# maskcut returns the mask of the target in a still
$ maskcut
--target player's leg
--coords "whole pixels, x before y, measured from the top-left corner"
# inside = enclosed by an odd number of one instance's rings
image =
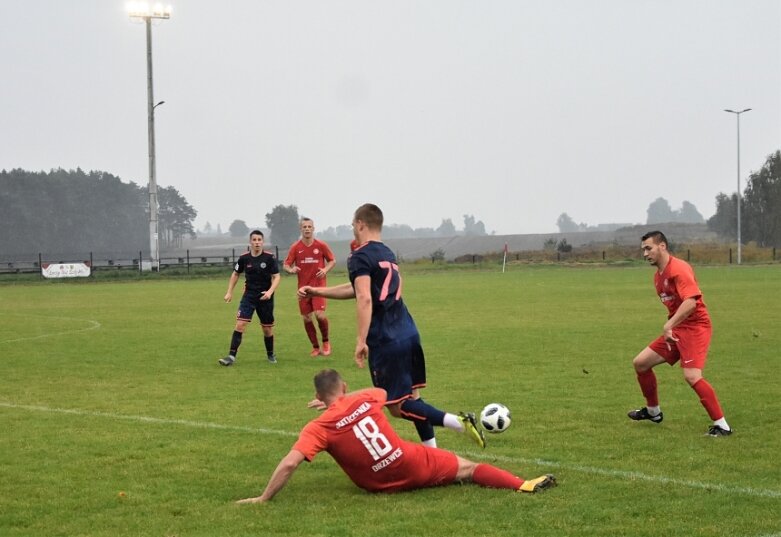
[[[312,300],[314,315],[320,331],[322,342],[322,355],[328,356],[332,353],[329,334],[329,321],[325,313],[326,299],[322,297],[313,297]]]
[[[237,353],[242,341],[243,334],[247,324],[251,321],[254,309],[249,302],[242,297],[236,318],[236,322],[232,336],[228,355],[218,361],[219,365],[230,366],[235,362]]]
[[[706,434],[713,436],[728,436],[733,432],[726,420],[714,388],[703,376],[702,372],[706,362],[711,332],[707,330],[685,330],[679,336],[678,345],[682,354],[681,364],[685,380],[698,396],[700,401],[713,423]]]
[[[480,486],[492,488],[508,489],[531,493],[535,493],[556,485],[556,480],[553,475],[547,474],[530,480],[526,480],[507,471],[489,464],[470,461],[461,457],[457,457],[459,465],[456,480],[461,481],[470,481]]]
[[[274,336],[273,329],[275,321],[273,312],[274,306],[273,297],[268,300],[260,301],[257,308],[258,314],[260,321],[264,338],[264,345],[267,355],[268,361],[273,364],[278,363],[274,351]]]
[[[628,413],[628,417],[633,420],[649,420],[655,423],[661,423],[663,416],[659,406],[657,380],[653,370],[655,366],[670,360],[677,351],[669,348],[663,338],[658,338],[639,353],[632,362],[641,391],[646,401],[646,406]],[[668,357],[664,356],[660,353],[665,353]]]
[[[320,350],[316,328],[312,318],[312,298],[299,298],[299,309],[307,336],[312,346],[312,351],[310,352],[310,356],[315,357],[319,356],[321,351]]]
[[[459,432],[466,433],[481,447],[485,448],[485,439],[482,431],[478,428],[474,414],[470,413],[462,413],[458,415],[442,411],[426,402],[419,396],[419,389],[426,386],[426,378],[425,357],[418,338],[413,338],[408,344],[407,357],[405,371],[399,374],[409,377],[413,396],[401,402],[400,409],[402,417],[416,422],[425,420],[431,425],[430,429],[421,427],[418,431],[419,435],[424,431],[433,433],[433,426],[443,426]],[[432,435],[432,441],[426,445],[435,444]]]

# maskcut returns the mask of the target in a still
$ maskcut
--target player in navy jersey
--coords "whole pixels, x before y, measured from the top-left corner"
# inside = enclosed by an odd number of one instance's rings
[[[232,335],[229,354],[217,362],[224,366],[230,366],[235,362],[237,352],[247,325],[252,319],[253,313],[257,312],[264,336],[264,343],[269,363],[276,363],[273,332],[274,320],[274,302],[273,295],[280,281],[280,276],[277,262],[272,253],[263,250],[264,236],[260,230],[253,230],[250,234],[250,250],[240,256],[234,267],[224,299],[226,303],[232,300],[233,292],[241,273],[245,273],[245,287],[236,317],[236,324]]]
[[[426,386],[425,360],[418,330],[402,298],[402,281],[395,255],[381,240],[383,214],[378,206],[364,203],[355,212],[352,224],[357,246],[348,257],[349,283],[331,287],[302,286],[298,292],[300,297],[320,296],[336,299],[355,298],[357,307],[357,339],[354,358],[358,367],[363,368],[368,357],[373,385],[387,391],[386,405],[391,414],[413,422],[423,444],[436,447],[434,426],[443,426],[469,434],[478,445],[485,447],[484,435],[478,427],[473,413],[450,414],[436,408],[420,399],[419,389]]]

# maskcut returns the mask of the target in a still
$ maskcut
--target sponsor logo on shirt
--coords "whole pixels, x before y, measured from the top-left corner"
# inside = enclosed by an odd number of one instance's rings
[[[336,423],[335,427],[338,429],[350,424],[363,414],[369,411],[371,407],[368,402],[364,402],[351,414],[343,418]]]

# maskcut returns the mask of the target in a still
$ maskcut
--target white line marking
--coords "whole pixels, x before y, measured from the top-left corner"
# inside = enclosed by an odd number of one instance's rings
[[[600,475],[613,478],[621,478],[629,480],[638,480],[690,488],[752,496],[772,498],[781,498],[781,491],[776,490],[760,489],[749,487],[729,486],[716,483],[710,483],[650,475],[632,471],[615,470],[550,461],[542,459],[527,459],[495,455],[490,457],[497,461],[539,465],[554,468],[558,468],[590,474]],[[480,454],[472,452],[470,456],[479,458]]]
[[[62,335],[72,334],[75,333],[89,331],[101,328],[101,324],[98,321],[86,319],[67,319],[74,321],[80,321],[90,323],[90,326],[83,328],[58,332],[49,333],[37,336],[25,337],[4,340],[0,340],[0,344],[40,339]]]
[[[700,489],[732,494],[771,498],[781,498],[781,491],[748,487],[728,486],[716,483],[709,483],[650,475],[632,471],[614,470],[552,461],[495,455],[487,456],[481,453],[469,452],[465,454],[474,459],[490,459],[502,462],[517,464],[530,464],[628,480],[637,480],[696,489]],[[299,433],[270,429],[226,425],[208,422],[201,422],[188,420],[117,414],[105,412],[74,409],[55,408],[33,405],[24,405],[0,401],[0,407],[33,411],[103,418],[166,425],[177,425],[196,428],[233,431],[250,433],[271,434],[289,437],[297,437]],[[781,537],[781,533],[776,533],[765,537]]]
[[[89,411],[74,409],[53,408],[44,406],[26,405],[22,405],[4,402],[0,402],[0,407],[54,413],[93,417],[97,417],[146,423],[169,425],[179,425],[197,428],[224,430],[254,433],[271,434],[286,436],[297,437],[299,434],[289,432],[270,429],[226,425],[207,422],[201,422],[178,419],[158,418],[146,416],[128,415],[117,414],[97,411]]]

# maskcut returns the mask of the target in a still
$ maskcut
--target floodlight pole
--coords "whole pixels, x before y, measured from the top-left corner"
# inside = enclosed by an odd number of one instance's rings
[[[155,108],[165,102],[154,103],[153,88],[152,45],[152,32],[151,25],[152,19],[169,19],[171,14],[171,6],[163,7],[156,4],[153,8],[143,2],[138,3],[130,3],[127,9],[131,18],[140,18],[144,20],[146,29],[147,81],[148,138],[149,174],[148,190],[149,196],[149,225],[150,259],[152,269],[160,270],[158,219],[158,196],[156,174],[154,113]]]
[[[741,184],[740,175],[741,171],[740,164],[740,115],[751,110],[751,108],[747,108],[740,111],[736,111],[729,109],[724,109],[725,112],[736,114],[737,124],[737,264],[741,265],[741,253],[742,249],[741,238]]]

